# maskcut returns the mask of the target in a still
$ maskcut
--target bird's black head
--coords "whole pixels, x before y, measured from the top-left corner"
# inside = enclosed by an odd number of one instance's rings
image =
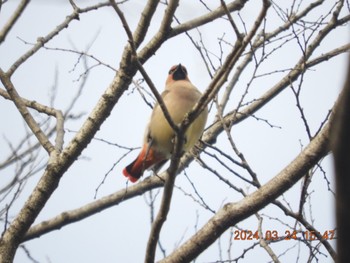
[[[173,80],[183,80],[187,79],[187,71],[186,67],[185,67],[180,64],[176,66],[174,66],[172,67],[169,72],[170,73],[168,74],[173,76]]]

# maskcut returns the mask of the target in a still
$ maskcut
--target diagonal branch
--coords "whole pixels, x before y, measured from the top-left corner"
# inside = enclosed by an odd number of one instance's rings
[[[180,34],[188,31],[195,28],[211,22],[212,21],[226,14],[226,9],[222,6],[221,6],[216,9],[204,15],[191,20],[181,24],[176,27],[174,27],[169,37],[173,37]],[[231,12],[239,10],[241,10],[248,1],[249,0],[237,0],[225,5],[226,6],[228,11]]]
[[[169,113],[161,96],[152,81],[143,67],[137,55],[135,41],[134,41],[132,33],[123,13],[115,2],[114,0],[110,0],[112,6],[118,15],[122,23],[128,37],[129,42],[133,54],[133,58],[136,62],[137,67],[140,72],[144,78],[146,82],[150,88],[163,112],[164,115],[170,126],[174,131],[178,132],[178,128],[177,126],[173,121]]]
[[[176,135],[174,145],[174,150],[172,156],[170,165],[165,174],[166,177],[163,193],[160,207],[157,215],[152,225],[151,230],[147,244],[145,260],[146,263],[153,263],[155,260],[156,249],[159,239],[161,229],[167,218],[170,208],[176,176],[180,162],[180,158],[182,154],[182,150],[184,142],[184,130],[180,130]]]
[[[226,14],[232,27],[233,28],[237,38],[238,39],[242,40],[242,35],[239,31],[239,30],[232,17],[229,10],[228,9],[226,4],[224,0],[220,0],[222,7],[223,7]]]
[[[52,116],[56,118],[56,131],[55,148],[57,151],[61,151],[63,147],[64,137],[64,117],[62,111],[55,109],[39,103],[35,101],[30,101],[24,98],[20,97],[18,98],[22,101],[25,106],[34,109],[39,112],[42,113]],[[4,90],[0,89],[0,95],[4,98],[12,101],[12,99],[10,95],[6,92]],[[48,137],[50,136],[45,136]]]
[[[155,176],[151,176],[153,177],[148,177],[137,184],[128,187],[127,191],[124,189],[110,195],[104,197],[98,200],[88,204],[80,208],[69,211],[64,212],[49,220],[40,223],[30,228],[26,234],[22,241],[23,242],[39,237],[54,230],[62,229],[62,226],[76,222],[95,214],[100,212],[108,208],[133,198],[133,197],[142,195],[146,192],[153,189],[161,187],[164,185],[164,181]]]
[[[42,47],[49,41],[57,35],[63,30],[68,27],[69,23],[75,19],[78,19],[79,15],[77,11],[75,9],[74,12],[70,15],[65,18],[65,20],[52,31],[44,37],[38,37],[37,42],[34,46],[18,59],[15,61],[7,72],[8,76],[11,76],[17,69],[22,64],[33,55]]]
[[[161,25],[158,31],[143,49],[139,52],[138,56],[141,63],[142,63],[149,58],[154,55],[156,51],[166,40],[186,32],[191,29],[201,26],[210,22],[217,18],[222,16],[226,13],[222,6],[214,10],[207,14],[194,19],[173,28],[170,27],[171,25],[172,18],[177,7],[178,1],[171,1],[168,7],[164,17],[160,24]],[[237,0],[227,5],[227,9],[231,12],[239,10],[243,8],[247,0]]]
[[[14,25],[21,15],[28,4],[29,4],[30,0],[22,0],[17,7],[17,8],[12,15],[3,28],[0,32],[0,43],[2,43],[5,39],[7,35]],[[0,11],[1,9],[1,4],[2,0],[0,2]]]
[[[55,149],[55,148],[51,143],[48,138],[41,129],[37,123],[28,110],[25,104],[17,92],[10,79],[9,75],[4,72],[0,68],[0,79],[3,84],[5,87],[9,95],[16,106],[18,110],[29,127],[37,138],[40,143],[48,153],[49,154],[51,154]]]
[[[323,238],[319,231],[301,215],[293,212],[291,211],[283,205],[280,201],[276,200],[275,200],[271,203],[273,204],[280,208],[286,215],[291,217],[295,219],[305,227],[308,231],[313,232],[314,232],[317,238],[324,246],[333,259],[335,260],[337,256],[337,254],[332,247],[328,241],[328,240]]]
[[[152,225],[151,231],[147,245],[145,261],[150,263],[154,262],[156,249],[159,239],[159,235],[163,225],[166,220],[168,212],[169,212],[176,174],[181,155],[184,142],[184,134],[186,127],[179,128],[173,121],[162,99],[142,65],[137,56],[135,43],[129,27],[123,14],[115,3],[111,0],[111,3],[121,20],[128,36],[130,45],[139,70],[156,97],[165,117],[170,125],[173,129],[176,135],[175,139],[174,148],[169,169],[167,171],[163,195],[160,209]],[[170,26],[172,19],[174,13],[178,4],[178,1],[171,1],[166,10],[159,31],[162,35],[166,35],[167,30]]]
[[[230,227],[247,218],[261,209],[274,200],[284,192],[294,185],[303,175],[323,157],[329,152],[329,137],[330,123],[328,122],[321,131],[299,155],[284,169],[276,176],[258,190],[236,203],[228,203],[214,216],[192,237],[174,252],[159,262],[189,262],[198,256],[202,252]]]
[[[131,50],[129,46],[126,46],[123,53],[120,64],[120,69],[110,85],[103,94],[90,114],[77,133],[64,150],[59,154],[55,151],[53,146],[50,147],[52,152],[46,169],[35,188],[32,192],[25,204],[4,233],[0,242],[0,253],[3,257],[1,260],[5,262],[12,262],[16,251],[22,239],[52,194],[56,189],[62,176],[78,157],[87,146],[108,116],[117,102],[131,82],[132,78],[136,73],[135,64],[130,59]],[[29,51],[14,63],[7,74],[0,72],[5,80],[9,80],[10,76],[18,66],[33,54]],[[68,25],[63,23],[58,26],[55,30],[42,40],[44,42],[49,40],[58,33],[63,25]],[[68,22],[77,17],[77,13],[74,13],[65,20]],[[33,46],[31,50],[35,53],[43,44]],[[11,93],[11,89],[7,89],[11,97],[15,101]],[[10,87],[7,81],[3,85]]]
[[[191,119],[192,115],[197,116],[204,108],[214,97],[218,92],[227,79],[229,74],[241,55],[256,33],[267,13],[268,7],[269,9],[270,4],[268,0],[263,0],[263,6],[252,28],[249,32],[247,36],[245,36],[242,40],[238,39],[230,54],[228,54],[224,63],[220,69],[216,73],[210,84],[206,90],[196,106],[193,111],[188,114]]]
[[[199,114],[199,110],[205,110],[200,108],[201,104],[198,104],[192,112],[194,112],[191,117],[187,116],[180,125],[180,129],[173,121],[162,99],[142,65],[142,64],[137,56],[135,43],[130,29],[123,14],[114,1],[115,0],[111,0],[111,5],[117,13],[121,20],[124,28],[128,37],[130,46],[137,64],[138,68],[149,86],[156,97],[165,117],[170,125],[173,129],[176,135],[174,146],[174,150],[172,155],[170,167],[167,171],[163,195],[160,209],[152,225],[151,231],[147,245],[145,262],[154,262],[156,247],[158,243],[160,232],[169,212],[176,175],[182,152],[182,148],[184,141],[184,134],[189,125],[197,117],[196,113]],[[171,23],[173,14],[175,11],[179,1],[171,1],[166,10],[159,32],[165,35]]]
[[[299,13],[294,15],[287,20],[282,26],[280,26],[275,30],[269,33],[263,32],[257,35],[251,47],[251,51],[247,52],[244,59],[241,64],[236,67],[235,72],[223,95],[219,105],[222,111],[223,111],[230,97],[231,91],[232,93],[233,88],[239,79],[242,73],[246,67],[250,62],[256,50],[262,47],[276,36],[285,31],[290,27],[308,14],[308,13],[321,4],[322,4],[323,0],[319,0],[312,3]]]
[[[152,18],[160,1],[161,0],[149,0],[146,5],[141,15],[141,17],[137,27],[133,35],[133,37],[136,50],[137,49],[143,41],[149,28]]]

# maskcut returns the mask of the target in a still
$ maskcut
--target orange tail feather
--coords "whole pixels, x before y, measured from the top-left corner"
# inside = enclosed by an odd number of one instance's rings
[[[148,169],[154,165],[164,160],[164,158],[158,153],[157,153],[151,148],[149,148],[149,150],[147,145],[145,145],[136,159],[131,163],[123,169],[123,175],[128,178],[131,182],[135,182],[142,176],[144,171]]]

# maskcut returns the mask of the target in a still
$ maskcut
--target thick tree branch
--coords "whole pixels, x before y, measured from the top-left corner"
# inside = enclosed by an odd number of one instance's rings
[[[108,116],[116,103],[127,88],[136,72],[135,66],[130,59],[131,52],[129,44],[125,48],[120,65],[120,69],[110,85],[102,96],[93,110],[76,135],[59,156],[54,150],[50,156],[50,161],[44,174],[21,210],[8,228],[4,233],[0,243],[0,262],[11,262],[18,246],[25,234],[56,188],[62,176],[87,146]],[[72,15],[67,17],[66,22],[59,26],[43,40],[41,44],[33,47],[33,53],[29,52],[16,62],[9,71],[13,73],[15,69],[42,46],[42,44],[50,39],[60,31],[62,26],[67,25],[73,19],[77,17],[77,12]],[[1,71],[1,77],[9,78]],[[7,89],[10,95],[12,90]]]
[[[327,123],[323,129],[297,157],[285,168],[281,172],[255,192],[247,196],[242,200],[236,203],[228,203],[199,230],[196,234],[170,255],[159,262],[189,262],[195,258],[211,244],[224,232],[230,227],[247,218],[267,205],[291,187],[312,167],[323,157],[329,152],[329,131],[330,123]]]
[[[210,22],[219,17],[223,16],[225,13],[224,7],[220,7],[213,11],[205,15],[182,24],[176,27],[172,28],[170,27],[174,13],[178,4],[178,1],[172,1],[169,5],[161,23],[158,32],[149,42],[138,54],[141,62],[142,63],[154,54],[157,49],[168,39],[180,34],[186,32],[191,29],[195,28]],[[230,12],[239,10],[244,7],[244,5],[248,0],[237,0],[227,5],[227,7]]]
[[[54,191],[56,189],[61,178],[66,171],[78,157],[91,140],[109,115],[115,104],[129,85],[133,76],[136,72],[135,68],[129,60],[130,56],[123,56],[121,65],[122,69],[118,71],[117,75],[110,86],[102,96],[97,104],[77,134],[59,156],[54,154],[50,156],[50,161],[44,174],[24,206],[4,234],[0,244],[0,256],[6,256],[6,259],[0,259],[4,262],[11,262],[15,252],[24,235],[27,231]],[[128,53],[127,47],[124,53]],[[129,75],[124,72],[128,70]],[[4,251],[8,251],[6,254]]]
[[[135,50],[137,50],[137,49],[143,41],[145,37],[153,16],[155,12],[160,0],[149,0],[146,5],[143,11],[142,12],[140,20],[136,29],[133,35]]]
[[[51,194],[58,185],[58,181],[57,177],[60,173],[64,173],[69,166],[61,166],[57,169],[55,162],[57,162],[57,154],[54,150],[51,154],[49,163],[42,177],[27,201],[15,219],[11,223],[7,230],[4,232],[0,241],[0,262],[12,262],[16,251],[23,237],[36,218],[39,213],[46,203]]]

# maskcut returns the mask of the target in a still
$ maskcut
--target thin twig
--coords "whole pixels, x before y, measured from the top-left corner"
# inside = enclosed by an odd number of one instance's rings
[[[165,117],[171,128],[176,132],[178,132],[178,127],[173,121],[169,113],[161,96],[152,81],[143,67],[137,56],[136,47],[131,30],[130,29],[124,15],[117,5],[114,0],[110,0],[112,6],[118,15],[122,23],[128,37],[131,48],[137,67],[140,72],[156,98],[157,101],[162,110]]]
[[[59,34],[61,31],[68,27],[69,23],[76,19],[78,19],[79,15],[76,11],[72,11],[74,12],[72,14],[67,16],[63,22],[57,26],[54,30],[49,33],[44,37],[39,37],[35,45],[23,55],[18,59],[14,62],[7,72],[8,76],[11,76],[17,69],[20,65],[21,65],[37,52],[40,49],[49,41]]]
[[[134,57],[133,57],[140,72],[152,90],[169,124],[173,129],[176,135],[175,139],[174,148],[169,169],[167,171],[167,175],[164,187],[164,191],[162,197],[161,206],[152,226],[151,231],[147,245],[146,252],[145,262],[154,262],[156,246],[159,242],[159,237],[161,229],[167,217],[170,207],[171,200],[176,176],[175,176],[182,151],[182,146],[184,142],[184,134],[186,127],[182,127],[187,118],[181,123],[180,128],[174,123],[160,95],[155,88],[151,80],[139,60],[136,52],[136,48],[131,31],[123,14],[119,8],[113,0],[110,0],[111,4],[121,20],[129,40],[129,44],[131,48]],[[165,24],[161,24],[161,32],[166,30],[167,25],[170,25],[170,19],[175,11],[179,1],[171,1],[166,10],[163,20]]]
[[[0,78],[8,93],[12,100],[15,104],[18,110],[27,124],[29,126],[33,133],[37,138],[40,143],[48,153],[49,155],[53,152],[55,148],[51,143],[48,138],[41,129],[40,127],[28,110],[25,104],[17,92],[15,88],[10,79],[9,75],[0,69]]]
[[[275,263],[279,263],[280,262],[278,258],[271,248],[268,243],[264,238],[264,235],[262,229],[262,224],[263,220],[262,217],[258,216],[259,222],[258,228],[259,234],[259,241],[260,247],[261,245],[270,256]]]

